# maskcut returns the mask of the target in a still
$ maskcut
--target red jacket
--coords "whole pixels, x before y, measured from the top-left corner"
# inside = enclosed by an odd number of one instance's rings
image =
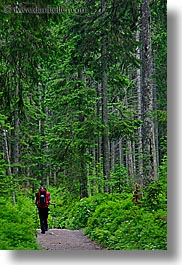
[[[39,190],[39,191],[36,195],[36,204],[38,208],[48,208],[48,207],[50,203],[50,192],[48,192],[45,190]]]

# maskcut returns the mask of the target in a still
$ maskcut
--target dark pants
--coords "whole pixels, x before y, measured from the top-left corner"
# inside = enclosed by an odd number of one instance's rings
[[[41,230],[42,233],[46,233],[44,232],[48,230],[48,208],[40,208],[38,209],[39,211],[39,215]]]

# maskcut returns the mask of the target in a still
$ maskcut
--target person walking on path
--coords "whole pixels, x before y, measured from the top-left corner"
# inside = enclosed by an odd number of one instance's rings
[[[44,234],[45,234],[45,231],[48,231],[48,215],[49,211],[50,197],[50,192],[47,191],[45,187],[41,186],[36,194],[36,204],[38,209],[40,222],[41,229],[41,233]]]

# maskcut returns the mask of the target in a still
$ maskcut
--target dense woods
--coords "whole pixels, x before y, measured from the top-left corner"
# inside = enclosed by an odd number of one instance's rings
[[[1,59],[0,68],[0,152],[1,156],[0,171],[0,192],[3,199],[0,204],[5,205],[7,198],[14,203],[15,208],[24,196],[28,205],[28,198],[33,198],[41,182],[51,189],[54,195],[53,200],[60,201],[56,209],[58,218],[63,212],[66,197],[69,211],[73,208],[71,201],[90,202],[94,196],[108,200],[108,205],[100,207],[82,227],[88,226],[87,231],[93,239],[97,239],[95,230],[97,216],[101,216],[102,211],[118,208],[119,213],[123,215],[125,210],[134,207],[139,207],[136,216],[144,216],[144,208],[151,214],[150,220],[156,220],[151,211],[163,211],[155,217],[162,222],[162,228],[166,219],[167,167],[167,91],[166,87],[167,57],[167,16],[165,0],[98,0],[74,1],[68,0],[23,2],[10,0],[0,2],[0,55]],[[137,182],[143,191],[143,197],[138,205],[132,202],[133,190]],[[119,198],[124,201],[126,206],[118,206]],[[61,218],[58,227],[67,227]],[[116,249],[124,249],[124,244],[117,244]],[[128,243],[128,250],[137,247]],[[166,243],[155,247],[165,249]],[[166,241],[166,229],[162,234]],[[145,249],[144,242],[138,248]],[[109,244],[112,249],[115,239]],[[105,236],[101,242],[107,244]],[[55,191],[60,194],[57,198]],[[71,222],[71,215],[67,224]],[[116,215],[118,210],[113,210]]]

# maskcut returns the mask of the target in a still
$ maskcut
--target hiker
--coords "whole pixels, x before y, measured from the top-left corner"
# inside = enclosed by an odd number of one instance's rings
[[[136,184],[135,187],[133,194],[133,198],[132,201],[136,203],[138,202],[139,201],[137,200],[142,198],[142,194],[139,184]]]
[[[39,212],[39,216],[41,229],[41,233],[44,234],[45,234],[45,231],[48,231],[48,217],[49,207],[48,207],[50,203],[50,192],[47,192],[45,188],[41,186],[39,189],[38,193],[36,193],[36,204]]]

